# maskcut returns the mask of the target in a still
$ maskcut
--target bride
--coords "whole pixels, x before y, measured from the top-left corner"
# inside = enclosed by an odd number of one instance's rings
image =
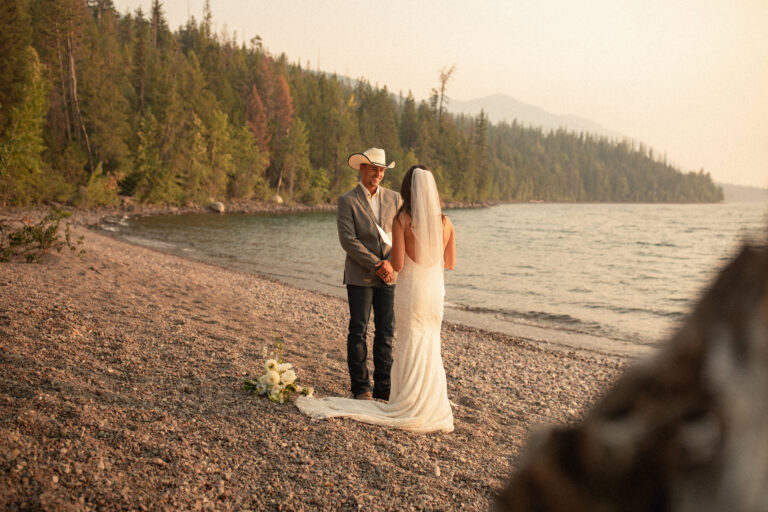
[[[393,221],[391,260],[394,270],[399,272],[395,295],[396,340],[389,402],[364,401],[338,397],[317,398],[300,396],[295,402],[300,411],[315,418],[347,417],[358,421],[417,432],[453,431],[453,416],[447,394],[446,378],[441,356],[440,332],[443,314],[444,281],[442,268],[453,269],[455,262],[455,233],[450,219],[441,213],[440,200],[433,174],[424,166],[418,165],[410,168],[404,177],[401,188],[403,204]]]

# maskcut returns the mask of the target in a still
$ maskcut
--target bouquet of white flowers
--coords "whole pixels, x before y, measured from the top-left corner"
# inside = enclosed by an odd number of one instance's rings
[[[297,377],[292,365],[284,361],[281,356],[282,350],[282,345],[278,344],[278,349],[271,358],[268,357],[266,347],[263,354],[266,360],[263,367],[263,373],[258,377],[254,379],[246,379],[242,387],[247,391],[252,391],[260,395],[265,395],[272,401],[276,403],[283,403],[290,398],[293,393],[299,393],[309,397],[313,395],[313,387],[303,387],[298,384]]]

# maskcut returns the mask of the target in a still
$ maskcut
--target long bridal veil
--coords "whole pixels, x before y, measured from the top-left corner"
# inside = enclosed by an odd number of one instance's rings
[[[416,242],[416,262],[423,266],[431,266],[438,263],[443,264],[443,239],[442,234],[443,228],[440,201],[433,174],[426,169],[415,168],[412,175],[411,204],[412,229]]]
[[[441,355],[440,331],[443,313],[443,227],[439,196],[433,174],[425,169],[417,168],[412,172],[411,193],[411,228],[416,241],[413,261],[408,256],[398,277],[395,293],[396,340],[394,346],[394,362],[392,366],[390,400],[386,403],[337,397],[322,398],[300,397],[296,400],[297,407],[304,413],[316,418],[346,417],[364,422],[419,432],[453,431],[453,417],[447,394],[447,383]]]

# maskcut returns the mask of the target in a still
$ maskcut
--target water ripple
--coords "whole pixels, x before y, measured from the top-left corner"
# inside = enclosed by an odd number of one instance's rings
[[[449,211],[457,232],[457,270],[446,273],[446,301],[470,312],[491,314],[502,320],[650,343],[676,325],[722,263],[729,260],[746,233],[763,231],[766,208],[760,203],[698,205],[603,204],[545,204],[506,204],[486,209]],[[312,289],[321,286],[340,296],[346,296],[342,284],[344,254],[338,243],[334,213],[304,213],[285,215],[185,215],[133,218],[116,232],[135,242],[170,251],[194,251],[190,256],[273,276]]]

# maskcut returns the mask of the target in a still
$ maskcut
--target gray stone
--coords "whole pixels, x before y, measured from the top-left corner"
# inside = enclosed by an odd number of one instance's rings
[[[220,213],[224,213],[226,209],[224,204],[221,202],[216,201],[218,202],[214,202],[209,205],[209,209],[215,212]]]

